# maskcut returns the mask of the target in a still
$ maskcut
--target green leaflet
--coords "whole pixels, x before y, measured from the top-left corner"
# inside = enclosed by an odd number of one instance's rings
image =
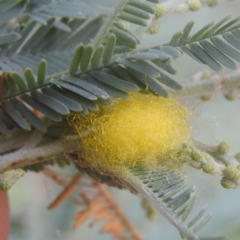
[[[38,91],[33,91],[31,95],[38,101],[44,105],[45,105],[50,108],[56,112],[61,114],[62,115],[70,114],[69,113],[69,111],[67,107],[63,104],[57,100],[52,97]]]
[[[103,63],[103,64],[107,64],[111,60],[113,53],[116,41],[116,36],[113,34],[111,34],[108,38],[106,42],[106,44],[104,50],[102,59]]]
[[[131,48],[136,48],[137,43],[138,43],[135,37],[134,37],[130,34],[127,32],[126,32],[123,30],[116,27],[113,27],[111,30],[115,35],[118,41],[124,45]]]
[[[35,109],[39,111],[49,118],[50,119],[56,122],[60,122],[62,119],[60,115],[61,114],[59,114],[50,108],[40,102],[39,102],[36,100],[31,96],[27,94],[26,94],[22,96],[22,99],[29,105]]]
[[[24,72],[24,73],[27,83],[29,87],[29,88],[33,89],[36,85],[35,77],[34,76],[33,71],[29,68],[27,68]]]
[[[97,80],[103,83],[113,87],[116,88],[126,90],[134,91],[138,90],[138,87],[135,85],[129,82],[127,82],[106,73],[98,71],[92,71],[91,74],[92,77]]]
[[[200,40],[200,44],[204,49],[206,51],[212,56],[219,62],[225,66],[230,69],[234,69],[236,68],[236,64],[230,58],[225,55],[219,50],[206,40],[202,40],[201,42]]]
[[[40,61],[38,66],[37,77],[37,81],[39,85],[41,85],[45,82],[46,74],[47,64],[46,59],[45,61],[44,59]]]
[[[1,103],[3,108],[6,112],[16,123],[20,127],[25,130],[30,130],[30,126],[27,122],[21,115],[13,106],[12,104],[6,101]]]
[[[72,77],[76,72],[78,70],[81,59],[83,54],[84,48],[85,47],[81,44],[76,50],[72,59],[72,63],[71,61],[69,72]]]
[[[77,102],[73,100],[65,95],[62,94],[62,92],[60,92],[58,88],[54,88],[49,87],[41,89],[43,90],[41,91],[48,96],[52,97],[64,105],[70,110],[75,111],[82,111],[82,109],[81,105]]]
[[[99,63],[100,64],[102,57],[104,48],[102,45],[98,47],[94,53],[91,60],[91,66],[93,69],[97,67],[98,67]]]
[[[136,16],[134,16],[130,14],[126,13],[123,13],[118,16],[119,18],[128,22],[134,23],[134,24],[143,26],[147,26],[147,22],[141,18]]]
[[[221,65],[217,62],[206,52],[198,45],[194,43],[190,44],[189,46],[192,52],[196,55],[204,62],[213,69],[218,72],[219,71],[223,70],[222,69]]]
[[[0,35],[0,45],[3,44],[14,42],[18,40],[21,36],[17,33],[11,32],[13,33],[4,34]]]
[[[93,48],[93,46],[91,45],[89,45],[85,47],[83,51],[80,64],[80,68],[83,73],[86,69],[87,71],[88,66],[89,66],[92,54]]]
[[[37,129],[42,131],[46,130],[44,123],[31,111],[19,100],[15,98],[15,99],[12,100],[12,102],[15,108],[19,110],[24,117],[29,121],[29,123]]]
[[[149,6],[149,5],[139,1],[135,0],[129,0],[128,3],[130,5],[145,11],[152,14],[154,13],[154,9]]]
[[[146,19],[150,19],[150,14],[147,12],[142,10],[135,7],[130,6],[126,6],[123,10],[125,12],[133,15],[137,17],[142,18],[148,20]]]

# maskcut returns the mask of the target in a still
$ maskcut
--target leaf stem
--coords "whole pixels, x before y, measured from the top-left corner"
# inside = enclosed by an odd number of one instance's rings
[[[53,142],[47,143],[45,145],[41,145],[34,148],[28,149],[30,148],[24,148],[24,147],[12,152],[4,154],[5,155],[0,155],[0,173],[5,172],[3,171],[19,168],[21,168],[25,166],[48,160],[57,156],[60,156],[66,153],[71,153],[69,152],[77,151],[79,148],[79,140],[73,139],[74,140],[68,139],[61,139]]]
[[[175,215],[164,203],[163,201],[159,201],[159,198],[147,187],[141,182],[141,180],[129,171],[126,175],[126,180],[138,191],[141,196],[145,198],[152,203],[152,205],[162,213],[170,223],[172,223],[178,230],[181,236],[182,236],[187,240],[198,240],[199,238],[189,229],[188,228],[185,223],[184,223],[177,217]]]
[[[105,22],[100,29],[93,42],[92,41],[93,51],[94,52],[99,45],[102,44],[106,37],[108,33],[109,28],[110,28],[118,16],[118,14],[122,9],[128,2],[128,0],[120,0],[118,4],[117,4],[112,12],[108,17]]]

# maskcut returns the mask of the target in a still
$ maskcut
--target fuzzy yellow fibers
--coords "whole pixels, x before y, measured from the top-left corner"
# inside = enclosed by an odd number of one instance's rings
[[[150,94],[132,93],[129,99],[120,99],[114,106],[102,107],[99,111],[84,115],[78,114],[74,116],[71,122],[74,127],[82,137],[82,142],[85,150],[84,157],[88,166],[98,169],[104,166],[111,169],[116,170],[120,167],[124,166],[129,167],[133,166],[137,163],[149,167],[154,167],[165,164],[161,160],[168,161],[172,153],[179,149],[184,141],[189,140],[190,135],[189,124],[189,111],[173,98],[164,98]]]

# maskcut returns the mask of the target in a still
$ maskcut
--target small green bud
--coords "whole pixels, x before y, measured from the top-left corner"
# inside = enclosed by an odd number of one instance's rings
[[[240,162],[240,152],[235,155],[235,159],[239,162]]]
[[[193,142],[191,141],[187,141],[182,144],[182,148],[190,147],[194,147],[195,146]]]
[[[240,179],[240,172],[236,166],[230,165],[228,166],[227,166],[223,172],[224,177],[226,177],[228,179],[232,180],[236,180]]]
[[[227,100],[230,101],[234,101],[235,100],[235,96],[233,94],[229,93],[224,95]]]
[[[225,154],[229,152],[230,150],[230,144],[227,142],[224,141],[222,142],[218,145],[217,150],[219,154]]]
[[[202,5],[200,1],[198,0],[188,0],[187,3],[188,6],[191,11],[196,11],[200,9]]]
[[[156,217],[157,213],[157,212],[150,204],[146,199],[143,199],[141,204],[143,209],[146,211],[146,217],[150,220],[152,220]]]
[[[207,0],[207,2],[206,0],[207,4],[209,7],[213,7],[217,5],[219,1],[217,0]]]
[[[202,162],[191,161],[189,164],[190,166],[196,169],[201,169],[203,164]]]
[[[158,32],[160,28],[160,24],[157,22],[153,22],[149,28],[149,32],[150,34],[154,34],[158,33]]]
[[[192,155],[193,160],[198,161],[202,160],[203,157],[201,152],[199,151],[194,151]]]
[[[182,157],[183,156],[191,156],[192,152],[192,149],[188,147],[187,147],[183,149],[182,149],[180,153]]]
[[[157,5],[155,8],[155,17],[158,18],[162,17],[163,16],[167,13],[167,8],[163,5]]]
[[[210,101],[212,97],[212,95],[202,95],[201,98],[202,101]]]
[[[10,170],[2,173],[1,175],[0,173],[0,190],[6,191],[10,189],[15,183],[15,182],[25,174],[25,171],[21,169],[13,169],[15,170]]]
[[[208,70],[204,70],[203,72],[202,79],[209,79],[211,76],[212,75],[210,71]]]
[[[221,180],[221,183],[222,187],[226,188],[227,189],[234,189],[238,187],[237,183],[233,181],[228,179],[228,178],[223,177]]]
[[[215,165],[212,163],[207,163],[203,164],[202,168],[204,172],[209,174],[214,175],[217,173],[217,169]]]

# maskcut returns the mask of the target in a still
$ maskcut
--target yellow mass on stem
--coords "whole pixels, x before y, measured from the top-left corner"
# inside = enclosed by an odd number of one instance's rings
[[[129,99],[117,99],[114,106],[101,106],[99,111],[93,112],[87,115],[83,115],[80,113],[73,115],[70,122],[82,138],[82,143],[84,151],[82,156],[85,166],[92,167],[96,169],[100,169],[106,167],[113,170],[124,167],[132,167],[138,165],[145,167],[156,167],[160,165],[164,166],[168,165],[167,160],[176,158],[177,151],[181,148],[182,144],[190,139],[189,116],[188,110],[176,100],[172,98],[165,98],[149,94],[145,94],[136,92],[130,94]]]

